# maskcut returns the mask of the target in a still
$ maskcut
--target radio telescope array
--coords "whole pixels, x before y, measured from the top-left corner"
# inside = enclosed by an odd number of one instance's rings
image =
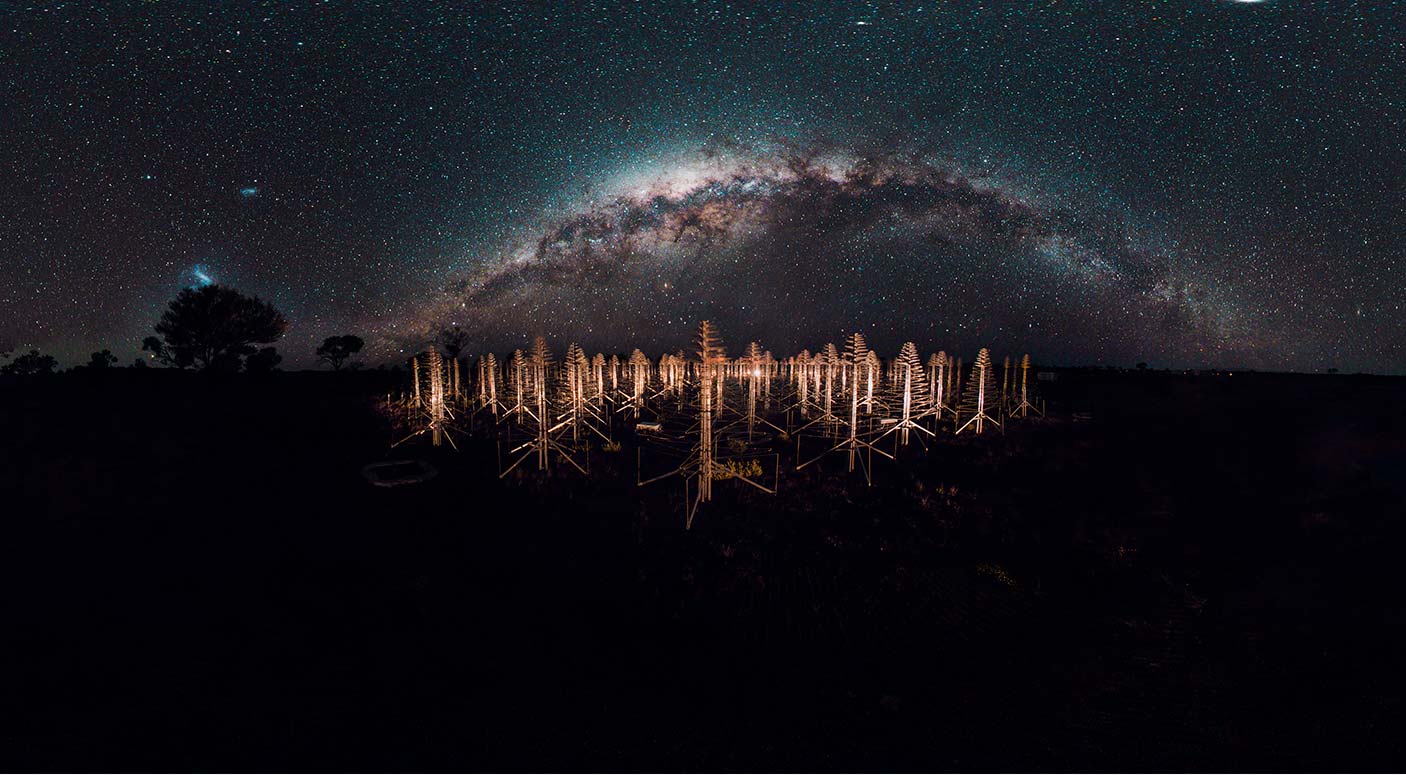
[[[434,446],[439,446],[446,440],[452,447],[456,446],[451,432],[457,430],[454,407],[460,402],[457,393],[458,374],[457,361],[447,362],[438,351],[433,349],[411,358],[411,374],[412,390],[398,408],[404,424],[410,428],[410,433],[392,444],[393,448],[423,435],[428,435]]]
[[[1012,421],[1045,414],[1030,378],[1031,356],[1005,357],[999,370],[987,348],[980,349],[966,374],[961,358],[942,350],[923,358],[916,344],[908,341],[889,359],[872,350],[861,333],[780,359],[754,341],[730,359],[717,326],[705,320],[696,329],[692,352],[677,351],[652,358],[637,348],[626,354],[589,353],[572,342],[559,362],[542,336],[504,358],[487,352],[465,366],[433,349],[412,357],[409,391],[387,399],[389,413],[403,435],[393,446],[426,437],[434,447],[464,435],[497,442],[500,478],[521,470],[550,471],[561,466],[589,476],[591,449],[614,453],[628,440],[635,448],[638,486],[681,480],[685,497],[685,528],[691,527],[699,508],[713,499],[714,483],[734,481],[772,495],[779,491],[783,453],[792,471],[821,466],[825,458],[843,456],[849,474],[858,470],[872,486],[875,458],[894,460],[912,445],[925,450],[945,435],[1003,432]]]

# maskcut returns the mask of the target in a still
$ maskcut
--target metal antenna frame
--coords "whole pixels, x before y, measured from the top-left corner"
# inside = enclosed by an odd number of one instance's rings
[[[922,425],[919,421],[928,416],[936,415],[940,418],[939,409],[925,405],[931,400],[932,390],[925,383],[925,371],[915,344],[911,342],[905,342],[894,362],[897,371],[901,394],[901,415],[874,440],[874,444],[892,433],[898,432],[897,442],[905,447],[909,442],[911,432],[915,431],[933,438],[937,436],[936,432]],[[921,434],[916,437],[926,450],[926,442]]]
[[[585,451],[585,466],[577,461],[573,455],[577,450],[566,445],[561,439],[567,430],[576,430],[572,420],[555,419],[548,396],[548,381],[552,367],[552,359],[544,338],[539,336],[534,339],[529,366],[534,407],[524,407],[521,413],[531,420],[535,432],[532,439],[507,449],[506,458],[517,456],[506,468],[502,468],[505,455],[501,440],[499,446],[499,479],[504,478],[530,457],[536,456],[538,471],[549,471],[552,452],[584,475],[589,475],[589,446]],[[507,444],[511,444],[511,425]]]
[[[977,435],[983,432],[984,422],[992,423],[1004,433],[1004,427],[1001,422],[986,412],[986,393],[989,387],[994,390],[994,371],[990,360],[989,349],[981,348],[972,370],[972,379],[975,380],[975,386],[969,383],[967,387],[968,393],[964,395],[964,405],[971,405],[973,409],[972,415],[966,422],[959,425],[954,432],[954,436],[971,426]]]
[[[721,479],[736,479],[768,494],[775,495],[779,487],[779,454],[770,453],[775,459],[774,476],[778,487],[768,487],[742,472],[739,461],[762,459],[766,454],[717,454],[717,440],[728,438],[730,430],[737,422],[715,427],[715,413],[724,405],[719,400],[725,390],[727,361],[715,325],[705,320],[700,324],[698,336],[698,361],[693,364],[694,379],[690,381],[686,375],[679,378],[694,388],[697,408],[696,420],[680,436],[652,435],[650,441],[676,452],[682,451],[681,460],[675,468],[647,479],[643,477],[643,442],[637,450],[637,486],[644,486],[675,476],[683,478],[685,502],[685,529],[690,530],[700,507],[712,499],[712,486],[719,470],[726,474]],[[681,395],[687,385],[678,383],[677,388]],[[681,421],[685,416],[680,409],[675,416]],[[693,438],[698,439],[687,447],[682,446]],[[660,391],[661,398],[666,391]]]
[[[877,448],[873,443],[859,435],[859,409],[862,377],[868,368],[868,349],[862,334],[854,333],[847,338],[845,355],[841,364],[844,374],[843,384],[847,385],[850,402],[849,422],[842,422],[849,430],[848,436],[839,443],[810,459],[801,461],[801,437],[797,435],[797,472],[835,452],[844,451],[847,456],[848,471],[853,473],[857,463],[864,475],[867,486],[872,486],[872,456],[874,452],[893,460],[893,455]],[[831,403],[828,394],[825,406],[825,415],[802,427],[802,431],[825,418],[830,412]],[[831,345],[827,345],[827,353],[835,348]],[[827,380],[827,390],[832,381],[832,377]]]
[[[1030,356],[1026,353],[1022,358],[1020,366],[1019,403],[1009,412],[1009,416],[1017,416],[1024,419],[1027,415],[1027,411],[1032,411],[1043,417],[1044,411],[1029,401],[1028,390],[1028,374],[1030,366]]]
[[[454,441],[452,423],[456,418],[452,408],[446,400],[446,364],[437,350],[431,348],[426,354],[425,375],[429,382],[427,398],[422,393],[420,382],[421,370],[418,356],[412,357],[412,377],[414,381],[414,391],[409,416],[410,423],[422,420],[425,424],[392,444],[390,448],[395,448],[426,433],[430,434],[432,446],[439,447],[445,441],[457,451],[457,445]]]

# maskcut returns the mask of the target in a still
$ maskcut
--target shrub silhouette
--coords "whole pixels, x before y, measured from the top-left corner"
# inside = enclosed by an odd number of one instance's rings
[[[359,336],[347,334],[345,335],[327,337],[322,344],[316,350],[319,363],[325,363],[329,365],[335,370],[340,370],[351,356],[363,348],[364,342]]]
[[[264,347],[249,355],[245,360],[245,370],[250,373],[269,373],[282,361],[282,356],[278,354],[275,347]]]
[[[105,349],[104,350],[92,353],[87,367],[91,369],[103,369],[115,366],[118,360],[109,350]]]
[[[11,362],[0,368],[0,375],[9,376],[32,376],[53,373],[57,366],[57,362],[54,357],[42,354],[37,350],[30,350],[28,353],[15,357]]]

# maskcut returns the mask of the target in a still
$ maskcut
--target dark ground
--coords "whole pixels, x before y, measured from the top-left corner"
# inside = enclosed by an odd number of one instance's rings
[[[1397,562],[1406,536],[1406,380],[1368,377],[1066,372],[1048,389],[1052,418],[979,439],[945,437],[930,454],[879,465],[874,489],[833,462],[825,472],[783,473],[780,497],[753,496],[726,482],[686,534],[677,483],[634,489],[634,449],[592,456],[597,476],[497,481],[493,447],[475,444],[459,454],[411,450],[442,468],[430,484],[387,491],[366,485],[359,466],[385,457],[389,431],[371,406],[385,376],[294,373],[232,379],[128,369],[0,386],[0,481],[6,658],[0,695],[0,770],[840,769],[1198,769],[1305,770],[1402,769],[1406,614]]]

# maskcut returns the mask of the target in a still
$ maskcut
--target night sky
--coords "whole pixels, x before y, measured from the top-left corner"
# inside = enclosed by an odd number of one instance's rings
[[[717,319],[731,352],[754,339],[781,355],[860,331],[890,355],[908,338],[927,350],[1029,352],[1043,362],[1406,372],[1406,34],[1406,3],[1189,0],[1185,2],[757,3],[504,4],[504,9],[452,11],[404,2],[0,2],[0,346],[42,349],[71,364],[104,347],[130,362],[165,304],[181,287],[215,281],[270,299],[293,323],[279,347],[289,367],[310,365],[316,341],[349,331],[367,338],[373,362],[419,347],[434,328],[456,323],[474,334],[472,349],[520,347],[533,332],[599,350],[683,348],[701,317]]]

